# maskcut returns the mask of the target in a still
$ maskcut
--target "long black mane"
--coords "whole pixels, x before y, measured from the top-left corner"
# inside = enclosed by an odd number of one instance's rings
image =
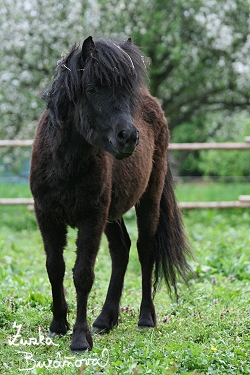
[[[74,45],[69,53],[58,62],[55,76],[50,87],[42,93],[41,97],[46,101],[51,117],[52,122],[61,123],[67,112],[70,104],[74,104],[79,107],[79,100],[83,100],[84,94],[84,90],[91,79],[98,81],[102,85],[106,85],[114,88],[118,86],[130,92],[131,98],[131,114],[141,97],[141,89],[145,84],[145,80],[147,77],[147,70],[146,66],[148,61],[139,48],[132,43],[131,38],[122,44],[115,41],[107,39],[99,39],[94,43],[94,48],[88,51],[84,51],[84,44],[81,49],[79,46]]]

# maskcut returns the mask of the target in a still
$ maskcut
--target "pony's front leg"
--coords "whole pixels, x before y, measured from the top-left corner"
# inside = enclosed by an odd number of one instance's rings
[[[124,279],[129,257],[129,253],[131,242],[122,218],[116,221],[107,223],[105,233],[109,242],[109,248],[112,261],[112,273],[109,285],[107,296],[101,313],[93,324],[93,332],[98,333],[104,333],[109,332],[112,328],[118,324],[119,308],[120,299],[121,297]]]
[[[58,222],[36,209],[36,216],[43,240],[46,254],[46,266],[49,279],[51,284],[53,301],[52,309],[53,315],[53,319],[50,328],[50,332],[52,335],[59,334],[65,334],[69,328],[69,325],[67,321],[67,305],[64,293],[63,282],[65,271],[65,263],[63,257],[63,250],[66,245],[66,241],[67,229],[65,224]]]
[[[106,220],[101,219],[102,215],[99,214],[95,217],[89,217],[78,227],[77,250],[77,256],[73,272],[74,283],[75,285],[77,297],[77,315],[75,325],[74,325],[72,342],[70,347],[73,352],[78,352],[92,349],[93,345],[91,333],[87,321],[87,308],[88,296],[94,281],[94,268],[95,262]]]

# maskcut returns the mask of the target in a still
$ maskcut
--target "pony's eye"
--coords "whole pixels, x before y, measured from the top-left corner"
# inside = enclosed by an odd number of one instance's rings
[[[88,86],[86,90],[87,94],[92,95],[94,95],[96,92],[96,88],[93,86],[89,86],[89,88]]]

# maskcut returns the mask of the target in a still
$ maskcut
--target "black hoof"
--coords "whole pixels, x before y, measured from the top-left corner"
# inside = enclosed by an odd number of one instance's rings
[[[92,351],[91,350],[88,346],[86,349],[80,349],[82,350],[76,349],[72,349],[70,345],[71,353],[74,354],[80,354],[84,353],[88,351]]]
[[[62,322],[58,322],[53,320],[50,326],[50,333],[51,337],[55,337],[57,335],[65,335],[70,328],[68,322],[66,321]]]
[[[85,340],[86,341],[76,343],[72,343],[70,346],[71,352],[77,354],[79,354],[87,351],[91,351],[93,346],[93,344],[89,344],[89,342]]]
[[[119,314],[117,309],[113,310],[107,311],[106,310],[102,311],[102,312],[93,323],[92,329],[92,333],[104,334],[109,333],[112,329],[118,325],[118,318]]]
[[[93,343],[91,334],[89,331],[85,333],[76,334],[76,332],[73,336],[72,342],[70,346],[71,351],[74,353],[81,353],[87,351],[91,351],[93,347]]]
[[[155,316],[151,316],[151,315],[147,317],[140,318],[138,324],[139,329],[147,328],[146,329],[152,328],[156,326],[156,321]]]

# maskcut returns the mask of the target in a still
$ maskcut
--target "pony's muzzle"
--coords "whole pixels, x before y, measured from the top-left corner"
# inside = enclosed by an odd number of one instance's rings
[[[122,158],[130,156],[134,151],[139,142],[139,130],[133,125],[132,127],[120,130],[117,134],[116,136],[117,148],[117,152],[118,150],[120,155],[115,156],[118,158]]]
[[[139,142],[139,132],[137,129],[135,133],[129,134],[130,133],[125,130],[122,130],[122,131],[118,133],[117,137],[119,144],[124,145],[136,143],[134,144],[137,146]]]

